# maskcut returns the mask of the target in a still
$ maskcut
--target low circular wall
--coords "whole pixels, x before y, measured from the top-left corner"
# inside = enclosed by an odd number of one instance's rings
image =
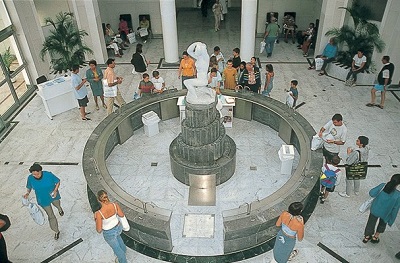
[[[234,209],[223,211],[224,243],[224,255],[205,257],[198,257],[211,260],[223,260],[223,262],[233,262],[257,255],[267,251],[271,248],[272,240],[278,231],[275,225],[276,220],[282,211],[286,209],[291,202],[301,201],[306,205],[302,215],[306,221],[313,211],[318,199],[319,175],[322,162],[321,154],[310,151],[310,141],[315,132],[311,125],[298,113],[288,108],[283,104],[272,99],[250,93],[239,93],[223,90],[222,94],[236,97],[236,105],[234,109],[234,118],[257,121],[269,126],[278,132],[281,139],[287,144],[293,144],[301,156],[297,168],[285,185],[268,197]],[[131,226],[131,230],[125,234],[127,245],[146,255],[166,261],[177,262],[191,260],[194,256],[178,255],[172,253],[172,243],[170,225],[172,211],[155,206],[149,202],[139,200],[125,192],[111,177],[106,166],[106,160],[116,145],[122,144],[133,135],[134,131],[143,127],[141,115],[149,111],[155,111],[162,120],[179,117],[179,110],[176,103],[179,97],[186,95],[186,90],[180,91],[170,91],[131,102],[114,113],[106,117],[95,129],[89,138],[85,147],[82,161],[84,174],[88,185],[88,196],[93,212],[99,208],[94,193],[101,189],[105,189],[109,194],[110,198],[119,202]]]

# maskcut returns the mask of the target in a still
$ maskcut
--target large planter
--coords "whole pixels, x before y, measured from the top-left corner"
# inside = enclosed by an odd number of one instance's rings
[[[326,69],[326,72],[329,76],[345,81],[348,73],[350,69],[350,67],[344,65],[338,62],[331,62],[333,63],[329,63]],[[363,70],[365,71],[357,75],[357,80],[356,84],[359,85],[372,85],[374,84],[376,79],[376,75],[372,73],[367,70]]]

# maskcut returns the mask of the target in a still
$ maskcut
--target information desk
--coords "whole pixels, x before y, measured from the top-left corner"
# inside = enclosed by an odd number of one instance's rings
[[[42,99],[43,103],[45,107],[45,112],[51,120],[56,115],[64,112],[74,108],[78,108],[79,106],[76,98],[75,98],[73,89],[71,85],[71,77],[60,77],[53,80],[48,81],[37,85],[38,89],[37,93]],[[85,86],[81,88],[86,88]]]
[[[233,120],[233,108],[235,105],[235,98],[230,96],[218,95],[218,99],[222,104],[221,114],[222,114],[221,118],[223,118],[223,123],[225,128],[232,128]],[[182,122],[185,117],[185,105],[186,103],[185,96],[182,96],[178,98],[177,106],[179,106],[180,116],[180,122]]]

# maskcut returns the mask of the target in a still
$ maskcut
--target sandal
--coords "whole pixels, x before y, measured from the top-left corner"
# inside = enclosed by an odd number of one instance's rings
[[[86,117],[81,119],[85,121],[92,120],[90,118]]]
[[[299,251],[298,249],[294,249],[291,253],[288,259],[288,261],[290,261],[295,257],[298,255]]]
[[[371,240],[371,236],[365,236],[363,240],[362,241],[363,243],[367,243]]]
[[[368,107],[372,107],[376,105],[373,103],[367,103],[366,106]]]
[[[381,109],[385,108],[384,107],[383,105],[374,105],[380,108]]]
[[[326,74],[322,72],[321,71],[318,75],[318,76],[322,76]]]
[[[60,212],[59,210],[59,215],[62,216],[64,215],[64,211],[62,209]]]
[[[379,237],[373,236],[371,240],[371,243],[376,244],[380,242],[380,241]]]
[[[312,70],[316,68],[312,66],[311,66],[307,68],[309,69],[307,70]]]

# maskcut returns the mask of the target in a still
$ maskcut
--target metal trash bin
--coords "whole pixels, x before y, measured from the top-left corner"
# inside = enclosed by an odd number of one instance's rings
[[[151,111],[142,115],[142,121],[144,125],[144,130],[145,134],[149,137],[151,137],[159,133],[159,128],[158,124],[160,120],[160,119],[157,114],[153,111]]]
[[[281,170],[280,168],[281,174],[291,174],[292,170],[293,163],[294,157],[294,146],[292,145],[282,145],[279,151],[278,150],[278,155],[281,161]]]

